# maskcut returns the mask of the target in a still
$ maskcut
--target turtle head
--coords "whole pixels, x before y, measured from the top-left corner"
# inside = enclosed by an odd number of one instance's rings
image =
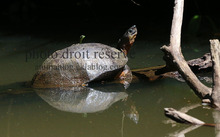
[[[128,29],[124,34],[121,39],[120,38],[117,46],[117,50],[118,49],[124,52],[125,55],[127,55],[127,54],[134,42],[137,34],[137,30],[136,25],[134,25]]]

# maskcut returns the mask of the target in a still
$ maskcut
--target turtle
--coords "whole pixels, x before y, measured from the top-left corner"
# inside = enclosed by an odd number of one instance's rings
[[[135,40],[137,34],[137,30],[136,25],[131,26],[119,40],[116,48],[104,44],[98,43],[82,43],[74,44],[66,48],[56,51],[49,56],[43,63],[40,68],[36,73],[33,78],[31,83],[33,88],[47,88],[68,87],[72,87],[85,86],[92,82],[97,81],[103,81],[108,80],[119,79],[122,83],[126,83],[126,79],[131,81],[132,77],[132,74],[129,67],[126,65],[128,60],[128,52],[133,44]]]

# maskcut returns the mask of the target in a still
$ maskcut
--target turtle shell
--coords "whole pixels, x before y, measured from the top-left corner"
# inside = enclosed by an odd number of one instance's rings
[[[36,88],[46,88],[65,87],[80,86],[89,82],[97,80],[102,80],[106,79],[113,78],[117,75],[126,64],[128,60],[124,53],[115,48],[103,44],[97,43],[86,43],[84,44],[74,44],[71,46],[55,52],[48,58],[44,61],[42,65],[38,71],[35,75],[32,81],[32,86]]]

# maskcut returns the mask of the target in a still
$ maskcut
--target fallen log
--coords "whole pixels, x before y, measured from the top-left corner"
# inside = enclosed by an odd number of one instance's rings
[[[135,81],[141,80],[154,81],[163,78],[170,77],[168,78],[173,78],[179,81],[183,81],[183,79],[182,77],[177,70],[173,68],[168,70],[166,65],[162,65],[160,66],[149,67],[145,68],[137,69],[132,70],[133,78],[132,82],[137,82]],[[211,54],[209,53],[207,53],[202,56],[202,57],[195,59],[194,59],[187,61],[187,63],[190,68],[195,74],[212,72],[212,65]]]
[[[172,108],[164,108],[164,110],[165,116],[166,116],[175,121],[179,123],[191,124],[195,125],[199,125],[208,126],[215,127],[215,124],[209,124],[202,121],[196,118],[181,112],[176,110]]]
[[[164,108],[165,115],[171,119],[179,123],[193,124],[198,125],[202,125],[206,123],[198,119],[184,113],[178,111],[172,108]]]

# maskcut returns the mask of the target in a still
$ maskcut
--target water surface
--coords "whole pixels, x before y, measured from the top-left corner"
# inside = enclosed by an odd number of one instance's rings
[[[184,132],[186,136],[190,137],[201,136],[199,137],[215,136],[215,128],[209,127],[201,127],[197,128],[189,125],[180,124],[173,122],[164,116],[163,108],[168,107],[172,107],[178,110],[185,107],[191,109],[187,113],[200,119],[208,123],[214,123],[213,116],[215,111],[206,106],[201,106],[200,101],[190,88],[186,84],[169,78],[151,82],[144,81],[137,83],[133,83],[125,90],[122,85],[118,84],[105,85],[101,85],[81,90],[77,89],[70,89],[66,90],[62,89],[45,91],[37,91],[24,85],[24,82],[30,81],[37,70],[37,66],[41,64],[46,57],[43,56],[39,58],[33,56],[28,59],[28,55],[48,51],[52,52],[56,50],[69,46],[73,43],[77,43],[77,41],[67,41],[63,40],[57,41],[24,35],[2,35],[0,39],[1,56],[0,61],[0,131],[0,137],[87,137],[135,137],[147,137],[176,136]],[[141,40],[137,40],[129,56],[129,60],[128,65],[133,69],[165,64],[162,59],[163,53],[159,50],[160,46],[167,44],[160,41]],[[183,44],[183,52],[187,59],[199,57],[203,55],[208,50],[208,46],[206,42],[201,42],[195,41],[195,42]],[[114,46],[116,43],[105,40],[99,42],[105,43]],[[187,134],[186,132],[189,128],[196,128]],[[88,37],[88,41],[92,41]]]

